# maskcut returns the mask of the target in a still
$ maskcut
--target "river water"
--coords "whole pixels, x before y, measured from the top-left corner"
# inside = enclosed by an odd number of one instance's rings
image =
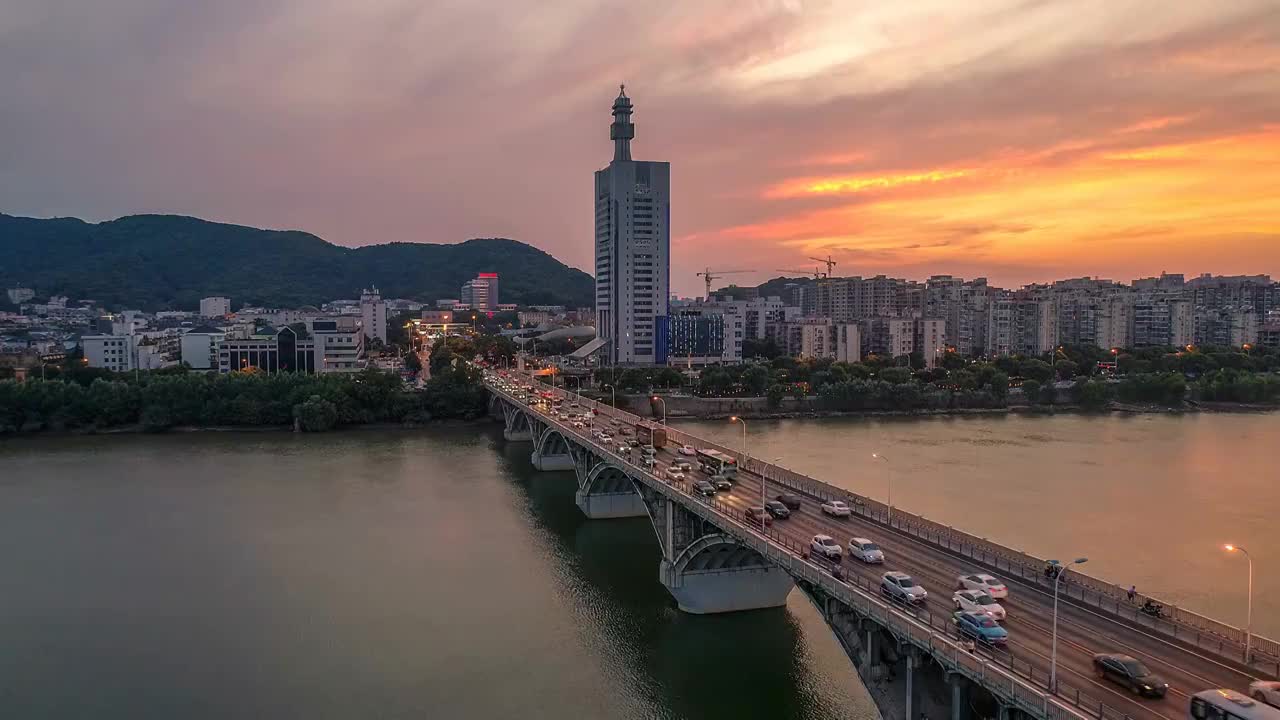
[[[678,612],[657,580],[659,550],[647,519],[586,522],[575,505],[572,473],[535,473],[528,464],[529,446],[503,443],[500,424],[408,432],[367,431],[309,436],[258,434],[37,438],[0,443],[0,717],[9,718],[565,718],[806,718],[868,720],[876,715],[854,671],[820,617],[798,592],[786,608],[720,617],[691,617]]]
[[[586,522],[574,504],[572,474],[532,472],[526,444],[504,444],[497,424],[421,431],[32,438],[0,443],[0,717],[83,718],[187,717],[428,718],[871,718],[876,715],[850,664],[814,609],[796,592],[786,608],[718,617],[679,614],[657,580],[658,548],[647,519]],[[1276,465],[1280,415],[983,417],[878,420],[750,421],[751,453],[880,498],[892,481],[894,504],[1039,554],[1088,557],[1091,572],[1209,610],[1227,621],[1243,620],[1245,564],[1216,548],[1225,539],[1249,547],[1256,564],[1255,629],[1279,636],[1274,575],[1280,531],[1272,520],[1280,500]],[[741,442],[741,425],[686,423],[725,443]]]

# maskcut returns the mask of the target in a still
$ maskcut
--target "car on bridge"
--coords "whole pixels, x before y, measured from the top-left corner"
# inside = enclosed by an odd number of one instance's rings
[[[899,571],[891,571],[885,573],[882,577],[881,587],[882,593],[891,599],[902,603],[913,604],[924,603],[927,599],[927,591],[908,575]]]
[[[958,611],[975,612],[986,614],[996,621],[1003,621],[1006,617],[1006,610],[989,595],[981,591],[975,590],[958,590],[953,595],[953,602]]]
[[[747,524],[763,527],[772,526],[773,518],[767,513],[763,507],[757,506],[751,506],[744,509],[744,519]]]
[[[957,632],[964,637],[968,637],[988,645],[1003,645],[1007,643],[1008,633],[989,616],[984,613],[959,611],[953,614],[953,621],[957,627]]]
[[[1008,598],[1008,588],[1003,582],[988,574],[982,573],[963,575],[958,578],[958,589],[972,590],[984,592],[996,599]]]
[[[775,496],[775,500],[781,503],[791,510],[796,510],[800,509],[802,502],[800,496],[792,493],[782,493]]]
[[[719,491],[730,491],[733,487],[732,481],[727,477],[723,475],[715,475],[708,479],[715,487]]]
[[[867,564],[883,564],[885,561],[884,553],[878,545],[870,540],[865,538],[856,537],[850,539],[848,546],[850,556],[858,559]]]
[[[785,504],[777,500],[770,500],[765,503],[765,510],[776,519],[782,519],[789,518],[791,510]]]
[[[666,479],[676,482],[682,482],[686,479],[684,474],[677,468],[672,468],[668,467],[664,472]],[[714,493],[714,488],[712,488],[712,492]]]
[[[1280,708],[1280,682],[1274,681],[1259,680],[1254,682],[1249,685],[1249,694],[1256,700],[1272,706]]]
[[[1142,661],[1128,655],[1117,653],[1101,653],[1093,656],[1093,666],[1098,677],[1109,680],[1125,686],[1140,696],[1164,697],[1169,687],[1168,682],[1152,673]]]
[[[822,513],[835,517],[842,517],[846,518],[851,515],[851,511],[848,505],[839,500],[829,500],[822,503],[821,507]]]
[[[676,468],[687,474],[692,471],[692,465],[688,461],[677,459],[670,462],[671,467]]]
[[[678,449],[679,454],[687,456],[693,456],[696,452],[692,445],[680,445]]]
[[[812,554],[820,555],[829,561],[840,562],[842,557],[843,552],[839,543],[830,536],[823,534],[813,536],[810,545],[810,550]]]
[[[699,480],[692,485],[695,491],[704,496],[714,496],[717,492],[715,487],[709,481],[703,480]]]

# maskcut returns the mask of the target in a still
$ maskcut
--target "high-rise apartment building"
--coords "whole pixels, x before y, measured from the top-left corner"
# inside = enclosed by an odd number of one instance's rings
[[[385,344],[387,340],[387,303],[381,299],[378,289],[375,285],[370,289],[363,289],[360,300],[363,333],[367,339],[377,338]]]
[[[491,311],[496,310],[499,302],[498,284],[499,280],[497,273],[479,273],[476,278],[465,282],[461,289],[460,302],[473,310]]]
[[[200,300],[200,316],[208,318],[220,318],[230,314],[231,310],[230,298],[225,297],[207,297]]]
[[[614,120],[609,131],[614,144],[614,158],[607,167],[594,173],[595,232],[596,325],[607,363],[615,364],[664,365],[667,361],[670,237],[669,162],[633,161],[629,144],[636,132],[631,121],[632,105],[623,87],[611,108]]]

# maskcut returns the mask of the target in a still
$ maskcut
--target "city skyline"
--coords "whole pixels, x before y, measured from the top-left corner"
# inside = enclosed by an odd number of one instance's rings
[[[84,216],[95,221],[141,211],[181,213],[258,226],[303,229],[348,246],[395,241],[448,242],[499,235],[526,241],[588,272],[592,266],[586,173],[610,147],[597,118],[621,80],[643,95],[646,156],[671,159],[678,181],[672,189],[672,288],[680,295],[700,294],[699,269],[759,270],[733,279],[747,285],[813,264],[807,257],[833,254],[839,275],[984,276],[1004,288],[1083,275],[1122,281],[1161,273],[1280,274],[1280,210],[1271,196],[1280,176],[1280,88],[1272,69],[1280,59],[1279,10],[1264,2],[1109,7],[1102,3],[1065,6],[994,2],[957,11],[951,3],[895,8],[866,3],[761,2],[733,13],[725,2],[643,14],[622,4],[512,9],[498,17],[460,5],[419,13],[400,0],[326,9],[292,2],[172,8],[155,0],[135,0],[119,8],[60,13],[55,3],[21,3],[10,11],[0,86],[9,98],[0,120],[25,142],[10,149],[0,187],[9,214]],[[634,42],[618,43],[613,29],[621,18]]]

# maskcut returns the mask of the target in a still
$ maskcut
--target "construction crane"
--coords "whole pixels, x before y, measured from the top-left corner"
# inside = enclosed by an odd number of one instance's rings
[[[833,274],[834,267],[838,264],[828,255],[825,259],[810,257],[807,259],[826,264],[827,270],[826,277],[830,278]]]
[[[704,272],[697,273],[697,276],[704,277],[706,293],[705,297],[708,302],[711,300],[711,285],[714,280],[721,279],[723,275],[757,272],[753,270],[727,270],[729,271],[718,270],[714,271],[707,267]]]

